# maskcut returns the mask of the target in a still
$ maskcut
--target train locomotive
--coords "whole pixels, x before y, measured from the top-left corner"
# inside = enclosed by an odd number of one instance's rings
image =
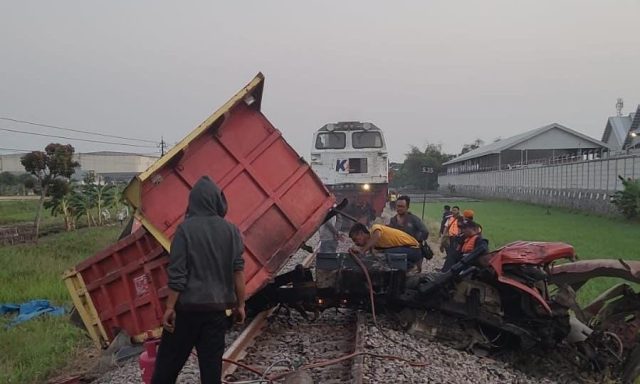
[[[388,194],[388,155],[385,138],[381,129],[369,122],[346,121],[326,124],[313,135],[313,140],[310,164],[312,168],[326,186],[336,197],[338,201],[347,199],[351,202],[347,208],[349,214],[366,223],[381,215],[386,203]]]

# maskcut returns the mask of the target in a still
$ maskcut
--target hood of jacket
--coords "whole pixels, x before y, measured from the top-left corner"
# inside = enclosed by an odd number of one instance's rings
[[[199,216],[218,216],[223,217],[226,215],[228,206],[223,191],[207,176],[202,176],[194,186],[189,195],[188,206],[186,214],[187,218]]]

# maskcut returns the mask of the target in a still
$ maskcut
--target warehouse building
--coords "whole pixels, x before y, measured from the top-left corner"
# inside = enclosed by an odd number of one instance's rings
[[[617,116],[609,117],[603,134],[602,141],[608,144],[613,151],[624,151],[631,149],[640,148],[640,104],[635,113],[631,113],[625,117],[621,113],[621,106]]]
[[[445,163],[446,173],[451,174],[512,169],[517,168],[539,166],[570,161],[575,161],[600,158],[603,152],[608,150],[609,146],[605,143],[556,123],[528,131],[481,147],[461,155]]]
[[[158,155],[104,151],[99,152],[81,153],[74,154],[74,159],[80,163],[80,167],[75,171],[74,178],[81,179],[87,173],[92,173],[106,181],[128,181],[133,177],[148,168],[158,159]],[[24,168],[21,163],[21,158],[25,153],[13,154],[0,155],[0,172],[25,173]]]

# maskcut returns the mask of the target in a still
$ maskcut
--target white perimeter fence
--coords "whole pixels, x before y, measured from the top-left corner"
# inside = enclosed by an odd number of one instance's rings
[[[555,206],[586,210],[601,213],[610,213],[616,210],[610,203],[610,196],[616,191],[622,189],[622,183],[618,176],[635,179],[640,178],[640,155],[628,155],[611,158],[591,160],[562,164],[538,166],[533,165],[507,170],[440,175],[438,179],[439,187],[442,192],[482,198],[501,198]]]

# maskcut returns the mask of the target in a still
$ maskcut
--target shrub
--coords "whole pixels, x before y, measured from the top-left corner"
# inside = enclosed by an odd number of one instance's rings
[[[615,192],[611,201],[622,214],[625,218],[632,219],[640,217],[640,179],[632,179],[630,178],[626,179],[621,176],[618,176],[623,185],[623,190]]]

